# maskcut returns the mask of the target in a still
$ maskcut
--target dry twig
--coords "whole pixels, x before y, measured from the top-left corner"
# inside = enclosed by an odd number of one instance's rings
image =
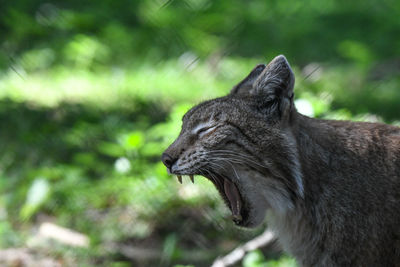
[[[231,266],[243,259],[247,252],[266,246],[274,242],[276,239],[275,235],[268,229],[260,235],[249,241],[243,245],[238,247],[228,254],[222,257],[217,258],[212,265],[212,267],[224,267]]]

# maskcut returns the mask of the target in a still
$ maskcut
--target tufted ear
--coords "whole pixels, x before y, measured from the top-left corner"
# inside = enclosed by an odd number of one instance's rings
[[[253,90],[252,94],[259,98],[262,105],[269,106],[272,108],[277,108],[281,116],[285,116],[293,105],[293,89],[295,81],[295,77],[287,60],[283,55],[279,55],[272,60],[264,69],[261,74],[259,74],[257,79],[253,82]]]
[[[234,86],[230,93],[231,95],[240,94],[249,94],[253,88],[253,85],[256,80],[262,72],[266,67],[266,65],[264,64],[259,64],[253,69],[247,77],[238,84]]]

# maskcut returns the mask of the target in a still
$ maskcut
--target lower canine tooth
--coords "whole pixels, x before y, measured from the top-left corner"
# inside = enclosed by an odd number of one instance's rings
[[[190,175],[190,179],[194,185],[194,179],[193,175]]]
[[[182,185],[182,176],[181,175],[177,175],[177,178],[180,184],[181,183]]]
[[[236,222],[241,222],[243,218],[242,217],[240,214],[237,214],[233,215],[233,220]]]

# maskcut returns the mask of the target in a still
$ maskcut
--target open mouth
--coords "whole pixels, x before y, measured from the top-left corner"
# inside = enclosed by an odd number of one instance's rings
[[[222,198],[228,207],[231,211],[232,215],[232,219],[235,224],[241,226],[245,226],[246,222],[248,218],[248,209],[245,207],[244,202],[237,185],[228,178],[224,176],[217,174],[213,173],[212,175],[202,175],[212,182],[219,192]],[[177,175],[178,181],[182,184],[182,175]],[[194,178],[193,174],[189,174],[190,179],[194,184]]]

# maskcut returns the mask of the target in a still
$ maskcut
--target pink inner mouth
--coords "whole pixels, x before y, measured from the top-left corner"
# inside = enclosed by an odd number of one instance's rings
[[[235,184],[227,179],[225,177],[224,182],[224,191],[230,203],[233,219],[237,221],[242,221],[241,211],[242,205],[242,203],[239,192]]]

